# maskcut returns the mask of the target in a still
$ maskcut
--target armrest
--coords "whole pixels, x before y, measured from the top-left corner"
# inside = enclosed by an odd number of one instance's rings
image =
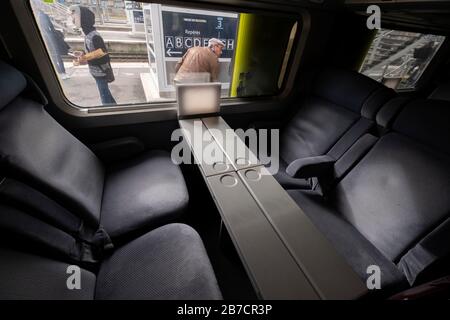
[[[298,159],[289,164],[286,169],[286,173],[292,177],[297,178],[304,178],[319,177],[328,174],[333,168],[335,161],[336,160],[327,155],[322,156],[318,156]]]

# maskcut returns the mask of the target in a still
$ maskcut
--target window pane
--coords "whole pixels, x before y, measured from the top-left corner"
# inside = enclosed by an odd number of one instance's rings
[[[239,28],[237,38],[237,46],[234,64],[233,76],[231,94],[232,97],[242,97],[266,95],[274,95],[278,93],[280,89],[278,85],[284,59],[286,55],[286,51],[290,50],[289,45],[292,30],[297,21],[286,17],[269,16],[260,14],[246,14],[240,14],[239,23]]]
[[[194,9],[159,4],[117,0],[31,0],[33,11],[54,68],[66,97],[74,104],[84,107],[139,104],[144,103],[173,102],[176,98],[175,87],[176,83],[195,82],[221,82],[221,97],[233,97],[271,95],[277,94],[284,75],[287,65],[286,51],[295,34],[291,32],[296,21],[284,18],[255,14]]]
[[[384,29],[381,29],[376,35],[361,67],[360,72],[395,89],[414,89],[418,80],[446,37],[442,36]]]

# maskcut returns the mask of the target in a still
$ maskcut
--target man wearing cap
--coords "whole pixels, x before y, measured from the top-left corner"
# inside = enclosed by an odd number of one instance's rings
[[[219,67],[219,63],[218,59],[221,55],[225,44],[220,40],[212,37],[208,42],[208,47],[193,47],[188,49],[180,62],[178,62],[175,69],[176,73],[174,80],[175,83],[209,82],[214,82],[218,80]]]

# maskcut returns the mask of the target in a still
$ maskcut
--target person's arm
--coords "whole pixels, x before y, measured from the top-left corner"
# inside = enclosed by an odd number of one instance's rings
[[[101,36],[95,35],[92,40],[93,41],[93,45],[95,49],[102,49],[103,52],[107,53],[107,49],[103,39]]]
[[[218,61],[213,61],[211,64],[211,82],[217,82],[220,68],[219,70],[219,61],[217,60]]]
[[[93,42],[94,49],[96,50],[101,49],[106,55],[107,51],[106,46],[102,37],[100,36],[94,36],[92,40]],[[87,55],[82,55],[79,59],[80,64],[83,64],[87,62],[87,61],[91,61],[102,57],[91,56]]]

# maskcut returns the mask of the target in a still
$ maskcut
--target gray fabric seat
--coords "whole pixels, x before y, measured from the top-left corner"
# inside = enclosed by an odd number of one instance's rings
[[[69,290],[66,284],[68,277],[67,268],[69,264],[49,257],[0,247],[0,299],[55,299],[59,300],[72,299],[179,299],[221,299],[221,294],[213,271],[202,242],[198,234],[190,226],[179,224],[171,224],[156,229],[121,247],[102,263],[97,275],[92,272],[81,268],[81,290]]]
[[[285,173],[285,168],[295,160],[300,159],[320,156],[328,154],[336,160],[362,135],[370,130],[373,125],[376,114],[381,107],[389,100],[395,96],[394,91],[375,81],[356,72],[330,68],[317,73],[313,79],[311,93],[299,103],[298,110],[282,131],[280,142],[280,172],[275,177],[284,188],[289,189],[310,188],[311,184],[303,179],[294,178]]]
[[[450,254],[447,244],[450,239],[450,201],[448,195],[450,191],[450,133],[448,124],[450,120],[450,105],[444,101],[418,100],[410,103],[402,110],[393,125],[392,131],[382,136],[359,162],[354,166],[330,192],[326,203],[308,195],[302,194],[301,190],[291,191],[290,195],[306,212],[317,226],[332,242],[358,274],[363,275],[362,271],[371,263],[378,263],[387,277],[383,280],[386,285],[394,285],[400,281],[398,273],[393,271],[392,264],[396,265],[403,277],[407,279],[411,285],[420,281],[427,274],[432,274],[437,265],[446,261]]]
[[[359,276],[364,280],[368,278],[367,267],[371,265],[375,265],[380,266],[381,274],[381,287],[385,290],[388,286],[393,290],[400,290],[408,286],[404,275],[393,262],[388,259],[375,247],[353,226],[338,212],[331,207],[320,195],[305,191],[301,192],[294,190],[287,190],[290,195],[301,207],[313,223],[325,236],[333,245],[339,254],[345,258],[348,263]]]
[[[51,117],[45,110],[42,104],[22,95],[28,83],[21,73],[7,64],[0,62],[0,137],[0,163],[9,177],[25,183],[81,218],[87,223],[98,227],[101,223],[107,225],[106,230],[116,238],[145,231],[167,222],[173,222],[187,206],[188,198],[187,190],[180,168],[172,163],[168,153],[157,151],[148,152],[130,161],[123,161],[119,168],[106,168],[93,152]]]
[[[94,273],[81,268],[81,290],[68,290],[66,282],[69,275],[67,273],[68,263],[55,260],[45,257],[27,253],[3,247],[0,247],[0,300],[63,300],[90,300],[94,298],[96,277]]]
[[[0,299],[220,299],[221,295],[213,270],[200,237],[190,226],[179,224],[171,224],[155,228],[176,218],[187,205],[188,197],[186,186],[180,169],[172,163],[169,154],[163,151],[151,151],[114,167],[106,168],[92,152],[53,119],[44,109],[42,104],[22,95],[28,83],[21,73],[0,61],[0,164],[3,174],[0,178]],[[67,271],[68,264],[81,266],[81,290],[69,290],[66,283],[70,275]],[[114,246],[101,225],[104,223],[115,238],[142,233],[140,237],[121,245],[122,241],[114,241]]]
[[[112,238],[116,238],[120,235],[153,228],[175,220],[181,214],[188,204],[188,195],[185,183],[180,169],[172,163],[170,156],[166,151],[152,150],[122,165],[115,166],[107,169],[106,174],[104,191],[102,200],[101,217],[100,222]]]
[[[178,224],[169,224],[144,235],[119,249],[110,257],[102,263],[97,279],[96,299],[174,299],[178,300],[195,299],[222,299],[213,271],[202,242],[198,234],[191,228],[186,225]]]

